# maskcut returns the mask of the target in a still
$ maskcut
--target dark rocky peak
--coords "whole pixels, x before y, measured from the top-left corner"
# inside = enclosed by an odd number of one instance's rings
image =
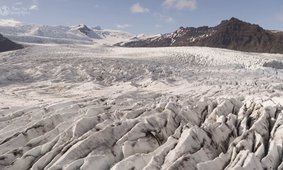
[[[231,19],[227,21],[232,22],[247,23],[237,18],[233,17],[231,18],[229,18]]]
[[[217,26],[214,28],[221,30],[226,30],[228,29],[232,31],[238,31],[251,30],[260,31],[264,31],[264,29],[258,25],[254,24],[251,24],[247,22],[245,22],[239,19],[233,17],[229,20],[224,20]]]
[[[202,26],[200,27],[195,28],[197,27],[181,27],[176,31],[205,31],[211,28],[207,26]]]
[[[97,29],[102,28],[98,27],[92,28],[92,29],[88,27],[84,24],[81,24],[77,26],[76,25],[75,30],[77,30],[81,32],[81,33],[91,38],[97,39],[101,39],[101,36],[96,33],[95,31],[97,31]],[[95,30],[93,29],[98,28]]]
[[[196,27],[198,28],[192,27],[181,27],[177,30],[174,33],[178,35],[185,35],[187,34],[192,35],[197,34],[195,35],[203,34],[209,32],[209,31],[211,28],[207,26],[204,26],[200,27]]]
[[[248,24],[248,23],[236,18],[232,17],[231,19],[227,20],[222,20],[220,24],[218,25],[220,26],[233,25],[237,25]]]
[[[81,24],[77,26],[77,30],[78,30],[83,33],[86,34],[87,34],[92,31],[90,28],[88,28],[85,24]]]

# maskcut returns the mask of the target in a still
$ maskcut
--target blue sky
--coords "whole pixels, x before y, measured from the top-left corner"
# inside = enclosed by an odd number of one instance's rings
[[[146,33],[147,34],[154,34],[174,31],[181,26],[201,26],[205,25],[212,26],[217,25],[221,20],[235,17],[249,22],[256,23],[267,29],[283,30],[283,0],[0,0],[0,19],[3,21],[9,19],[9,21],[19,21],[25,23],[52,25],[75,25],[83,23],[89,26],[100,26],[111,29],[121,29],[136,34]]]

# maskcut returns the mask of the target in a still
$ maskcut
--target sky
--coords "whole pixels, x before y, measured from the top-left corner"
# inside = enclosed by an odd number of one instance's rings
[[[0,24],[26,23],[27,24],[54,25],[66,25],[71,26],[81,24],[85,24],[89,26],[100,26],[103,28],[123,30],[135,34],[155,34],[171,32],[177,29],[181,26],[191,26],[195,27],[207,25],[208,26],[215,26],[225,19],[229,19],[235,17],[245,21],[258,24],[264,28],[274,30],[283,30],[283,0],[0,0]]]

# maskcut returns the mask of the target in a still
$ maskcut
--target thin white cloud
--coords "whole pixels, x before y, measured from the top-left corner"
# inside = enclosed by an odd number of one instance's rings
[[[38,6],[36,5],[31,5],[29,9],[30,10],[34,11],[32,10],[38,10]]]
[[[21,25],[21,22],[13,19],[0,19],[0,26],[14,26]]]
[[[163,4],[166,8],[174,8],[180,10],[187,9],[191,10],[195,10],[197,7],[197,0],[165,0]]]
[[[156,16],[163,21],[169,23],[174,21],[174,19],[170,16],[165,15],[160,13],[156,13],[155,16]]]
[[[131,25],[127,24],[118,24],[115,26],[119,29],[125,29],[131,27]]]
[[[134,4],[131,8],[131,12],[134,13],[148,13],[149,11],[149,9],[142,6],[138,3]]]
[[[29,10],[34,11],[34,10],[38,10],[39,8],[38,4],[38,0],[32,0],[32,4],[29,8]]]

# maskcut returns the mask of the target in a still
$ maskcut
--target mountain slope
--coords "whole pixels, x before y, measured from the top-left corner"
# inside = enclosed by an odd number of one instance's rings
[[[15,50],[23,48],[22,46],[13,42],[6,38],[2,35],[0,33],[0,52],[11,51],[11,50]]]
[[[73,31],[77,31],[76,30],[81,32],[83,34],[91,38],[97,39],[101,39],[101,37],[93,30],[89,28],[85,25],[83,24],[81,24],[79,25],[75,27],[74,27]]]
[[[129,47],[155,47],[178,46],[202,46],[222,48],[251,52],[283,53],[283,33],[265,30],[259,26],[254,24],[247,23],[235,18],[231,18],[230,20],[224,20],[218,25],[214,27],[207,27],[207,26],[195,28],[191,27],[186,28],[182,27],[174,32],[146,39],[142,39],[118,44],[119,45]]]

